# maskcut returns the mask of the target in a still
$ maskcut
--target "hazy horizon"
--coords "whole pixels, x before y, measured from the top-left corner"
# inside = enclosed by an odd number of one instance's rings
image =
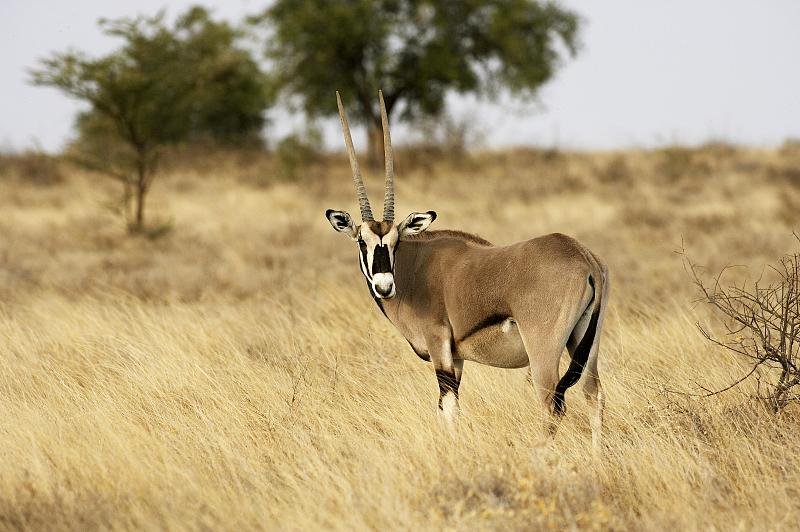
[[[527,144],[585,149],[608,149],[676,144],[694,144],[717,140],[752,145],[776,145],[788,138],[800,138],[800,75],[791,52],[800,49],[800,34],[793,28],[800,20],[800,4],[786,0],[757,5],[742,1],[675,2],[648,6],[629,0],[598,3],[574,0],[561,2],[583,15],[582,50],[542,89],[537,105],[508,101],[490,103],[455,95],[449,96],[449,112],[458,121],[472,121],[485,146],[500,147]],[[0,56],[7,68],[0,94],[0,148],[23,149],[37,145],[48,151],[58,150],[71,135],[73,118],[82,105],[54,90],[29,86],[27,70],[53,51],[75,48],[96,56],[108,52],[120,43],[101,34],[96,19],[154,13],[164,6],[171,17],[197,2],[149,0],[109,4],[95,0],[72,4],[46,0],[32,4],[17,0],[6,0],[0,9]],[[267,3],[247,0],[225,1],[198,2],[213,9],[215,15],[235,21],[262,9]],[[280,109],[269,111],[273,124],[265,133],[272,140],[303,127],[304,118]],[[327,147],[337,148],[341,137],[335,119],[321,122]],[[399,144],[414,137],[408,126],[397,124],[392,131]],[[355,142],[363,142],[363,133],[359,131]]]

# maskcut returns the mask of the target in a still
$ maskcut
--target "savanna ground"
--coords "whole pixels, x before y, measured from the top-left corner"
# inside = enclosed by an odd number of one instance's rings
[[[702,338],[694,322],[716,323],[699,303],[677,251],[683,245],[694,260],[714,270],[730,263],[747,265],[751,275],[797,245],[791,233],[800,225],[800,145],[789,144],[777,150],[754,150],[713,144],[700,149],[589,153],[524,150],[474,155],[458,163],[423,154],[398,153],[398,218],[413,210],[437,210],[436,228],[461,228],[502,244],[555,230],[573,235],[599,254],[610,266],[613,282],[599,365],[607,397],[603,458],[593,462],[585,401],[577,387],[567,392],[567,415],[552,444],[543,436],[537,404],[524,370],[500,370],[467,363],[461,387],[462,423],[451,437],[436,419],[438,390],[432,369],[418,358],[371,301],[358,268],[356,246],[330,228],[322,213],[329,207],[357,212],[349,169],[343,157],[324,157],[293,182],[271,179],[275,164],[228,157],[172,166],[154,185],[149,209],[154,224],[171,221],[171,231],[131,238],[110,206],[119,196],[117,184],[63,165],[61,181],[25,178],[25,166],[6,159],[0,184],[0,527],[8,529],[560,529],[662,529],[779,530],[795,526],[800,504],[800,446],[796,406],[777,418],[748,397],[752,384],[706,400],[673,393],[725,386],[746,368]],[[376,205],[381,201],[380,176],[370,171],[368,179]]]

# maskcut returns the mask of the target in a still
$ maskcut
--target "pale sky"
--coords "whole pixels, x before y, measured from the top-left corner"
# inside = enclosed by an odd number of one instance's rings
[[[800,0],[675,0],[668,2],[633,0],[571,0],[562,2],[584,16],[583,48],[540,93],[541,105],[527,105],[506,101],[498,105],[457,97],[449,98],[450,113],[457,119],[475,121],[488,146],[534,145],[595,149],[655,146],[674,143],[695,144],[714,139],[746,144],[777,145],[787,138],[800,136]],[[58,150],[70,135],[74,115],[81,105],[54,90],[28,86],[26,69],[50,52],[73,48],[96,54],[108,52],[118,44],[102,35],[96,25],[97,19],[152,13],[165,6],[171,16],[196,3],[211,7],[216,15],[236,21],[263,8],[266,2],[253,0],[116,0],[0,0],[0,62],[3,72],[0,87],[0,149],[23,149],[37,144],[48,150]],[[276,125],[267,132],[272,139],[302,127],[303,118],[275,110],[271,115]],[[337,149],[341,141],[337,123],[332,120],[323,124],[327,146]],[[392,127],[396,143],[409,138],[409,128]],[[356,143],[363,142],[363,135],[356,135]]]

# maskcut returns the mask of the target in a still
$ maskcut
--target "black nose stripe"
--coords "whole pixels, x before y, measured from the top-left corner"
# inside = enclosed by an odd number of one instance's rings
[[[375,247],[373,255],[372,274],[374,275],[378,273],[387,273],[392,272],[388,246],[386,245],[379,245]]]

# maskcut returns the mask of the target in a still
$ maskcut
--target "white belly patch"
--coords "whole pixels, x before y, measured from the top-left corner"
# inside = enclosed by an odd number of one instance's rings
[[[457,344],[456,351],[459,358],[501,368],[518,368],[527,366],[529,362],[516,322],[510,317],[501,322],[484,328],[477,331]]]

